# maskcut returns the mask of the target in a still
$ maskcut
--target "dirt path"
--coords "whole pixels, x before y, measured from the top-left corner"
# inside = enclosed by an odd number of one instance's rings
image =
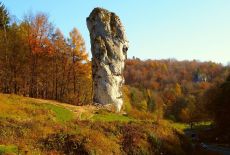
[[[94,114],[96,110],[96,107],[91,105],[77,106],[64,103],[62,103],[55,101],[51,100],[35,99],[38,101],[42,103],[47,103],[62,107],[63,107],[73,112],[76,118],[80,120],[86,119],[90,119]]]

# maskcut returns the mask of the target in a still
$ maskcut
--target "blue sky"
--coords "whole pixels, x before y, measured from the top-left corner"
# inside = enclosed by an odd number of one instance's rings
[[[102,7],[114,12],[119,15],[125,27],[128,38],[130,42],[130,47],[128,53],[128,57],[136,56],[142,59],[160,59],[175,58],[179,60],[189,59],[190,60],[197,59],[203,61],[209,61],[209,60],[226,64],[230,61],[230,0],[64,0],[2,0],[12,15],[14,15],[21,20],[25,14],[31,11],[35,13],[40,11],[48,13],[50,21],[54,23],[56,27],[59,27],[66,36],[73,27],[77,27],[82,34],[86,42],[87,50],[90,54],[90,45],[89,34],[86,25],[86,18],[90,13],[94,7]]]

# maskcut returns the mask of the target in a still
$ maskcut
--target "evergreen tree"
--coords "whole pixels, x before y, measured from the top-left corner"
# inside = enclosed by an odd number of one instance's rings
[[[0,2],[0,29],[6,29],[8,27],[10,20],[9,14],[7,10],[2,2]]]

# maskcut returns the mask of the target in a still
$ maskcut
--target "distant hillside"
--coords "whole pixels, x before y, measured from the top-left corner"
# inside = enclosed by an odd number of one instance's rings
[[[149,88],[156,90],[162,90],[168,87],[172,84],[178,83],[181,85],[185,85],[189,83],[196,82],[205,82],[212,83],[216,82],[220,80],[224,81],[229,71],[229,68],[217,63],[211,62],[188,61],[178,61],[173,59],[159,60],[149,60],[143,61],[139,59],[130,59],[126,61],[125,76],[126,84],[128,85]]]
[[[198,121],[207,120],[211,118],[211,116],[208,116],[207,111],[204,106],[206,98],[202,95],[211,87],[223,82],[226,78],[230,71],[229,67],[219,64],[211,62],[187,61],[179,61],[170,59],[166,60],[150,60],[142,61],[136,58],[127,60],[124,75],[126,84],[128,88],[127,91],[129,95],[130,103],[139,110],[146,111],[158,112],[162,113],[164,117],[175,121],[190,122],[194,122]]]

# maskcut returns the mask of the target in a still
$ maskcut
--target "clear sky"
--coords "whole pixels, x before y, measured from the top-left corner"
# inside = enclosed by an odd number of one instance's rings
[[[63,33],[67,36],[69,31],[74,27],[78,28],[82,34],[86,42],[87,50],[90,54],[90,45],[89,34],[86,25],[86,18],[90,13],[94,7],[102,7],[114,12],[120,17],[125,27],[128,38],[130,42],[130,47],[128,53],[128,57],[135,56],[142,59],[160,59],[175,58],[179,60],[189,59],[190,60],[197,59],[203,61],[209,61],[209,60],[226,64],[230,61],[230,0],[2,0],[12,15],[15,15],[18,19],[22,19],[25,14],[31,11],[35,13],[40,11],[48,13],[50,19],[55,25],[61,29]]]

